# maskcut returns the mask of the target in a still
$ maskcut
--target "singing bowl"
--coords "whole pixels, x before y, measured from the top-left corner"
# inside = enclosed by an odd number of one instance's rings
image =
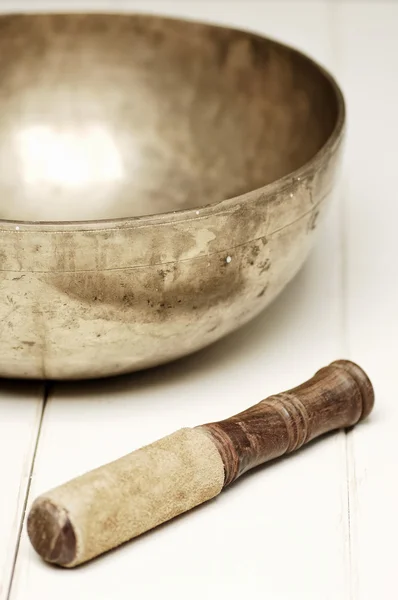
[[[344,132],[344,101],[336,82],[324,69],[298,51],[252,33],[207,24],[143,15],[66,14],[43,15],[0,16],[0,375],[4,377],[64,379],[92,378],[124,373],[167,362],[207,346],[253,318],[275,298],[302,266],[311,248],[338,173]]]

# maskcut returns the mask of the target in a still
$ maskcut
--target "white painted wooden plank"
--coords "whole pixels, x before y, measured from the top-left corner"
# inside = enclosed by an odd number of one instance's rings
[[[11,578],[20,530],[33,457],[41,417],[43,398],[43,390],[41,385],[28,383],[16,383],[9,381],[0,380],[0,480],[1,484],[0,503],[0,600],[6,599]]]
[[[276,600],[344,599],[348,588],[346,568],[347,517],[344,436],[338,433],[292,456],[247,476],[214,501],[81,568],[71,571],[50,568],[38,559],[29,545],[24,528],[11,595],[11,600],[90,598],[130,597],[133,593],[147,599],[170,593],[176,599],[221,595],[233,598],[260,594]],[[247,327],[205,351],[169,366],[112,381],[59,386],[47,404],[29,502],[41,492],[95,466],[113,459],[179,428],[228,416],[272,393],[291,386],[312,375],[317,368],[340,356],[342,339],[339,211],[335,204],[319,242],[305,268],[273,306]],[[332,61],[328,24],[329,8],[325,2],[193,2],[114,2],[111,7],[138,7],[222,22],[259,30],[302,48],[327,65]]]
[[[346,317],[350,355],[368,369],[376,389],[376,409],[369,422],[351,432],[348,439],[350,458],[350,491],[353,581],[352,598],[363,600],[393,597],[396,593],[396,583],[398,524],[398,446],[396,440],[396,425],[398,418],[396,390],[398,331],[398,240],[397,231],[398,209],[397,167],[398,159],[398,37],[398,4],[394,2],[352,2],[341,6],[338,15],[338,25],[340,32],[340,55],[344,58],[340,70],[347,96],[349,117],[349,137],[346,156],[347,187],[346,196],[347,238],[346,242],[347,288],[348,309]]]

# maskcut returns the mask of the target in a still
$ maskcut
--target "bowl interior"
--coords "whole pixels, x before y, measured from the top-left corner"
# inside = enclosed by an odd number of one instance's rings
[[[315,155],[333,131],[338,114],[338,104],[334,88],[328,79],[311,61],[294,51],[252,34],[212,26],[139,15],[64,15],[21,15],[0,17],[0,218],[23,220],[79,220],[124,217],[165,212],[210,204],[264,185],[298,168]]]

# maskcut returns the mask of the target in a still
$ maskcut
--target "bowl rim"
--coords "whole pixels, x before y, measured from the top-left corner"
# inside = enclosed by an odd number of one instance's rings
[[[342,140],[346,124],[346,104],[343,92],[334,75],[311,56],[295,47],[254,30],[205,21],[189,17],[174,17],[158,13],[132,12],[92,11],[86,10],[81,12],[61,11],[44,11],[4,13],[0,15],[0,21],[8,17],[25,17],[66,15],[70,16],[97,15],[113,17],[134,18],[134,17],[153,18],[176,23],[185,23],[189,22],[215,29],[225,29],[249,35],[268,42],[277,48],[287,51],[306,62],[316,70],[330,85],[337,107],[337,115],[333,129],[324,143],[312,157],[296,169],[262,186],[252,189],[245,193],[222,199],[210,204],[153,214],[112,218],[80,220],[42,220],[0,219],[0,232],[13,230],[38,232],[43,231],[51,232],[113,230],[171,224],[183,221],[193,221],[231,210],[242,203],[261,195],[273,196],[277,192],[282,192],[294,186],[296,182],[303,180],[314,172],[322,162],[325,156],[333,154]]]

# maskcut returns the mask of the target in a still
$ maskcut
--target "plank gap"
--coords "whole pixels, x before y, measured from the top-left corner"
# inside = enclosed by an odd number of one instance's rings
[[[339,244],[340,248],[339,265],[340,306],[341,348],[343,358],[352,359],[348,331],[348,272],[347,263],[348,259],[349,213],[347,205],[349,198],[349,182],[346,166],[347,152],[343,158],[342,174],[338,188],[339,230]],[[346,563],[345,567],[347,580],[346,591],[348,600],[356,599],[355,584],[356,579],[355,572],[355,563],[352,524],[352,517],[353,503],[351,484],[352,479],[355,475],[355,467],[349,432],[345,428],[341,433],[341,438],[344,457],[342,467],[342,503],[344,519],[345,535]],[[341,8],[342,0],[335,1],[330,0],[328,4],[329,20],[328,19],[329,33],[332,46],[333,67],[338,83],[341,87],[347,104],[348,99],[342,84],[342,76],[344,55],[341,51]]]
[[[30,493],[31,484],[34,471],[36,457],[39,444],[42,427],[44,421],[44,417],[48,399],[52,389],[52,383],[46,382],[43,389],[43,397],[41,411],[32,456],[27,485],[25,491],[25,496],[19,526],[10,576],[8,588],[7,592],[5,596],[6,600],[10,600],[16,567],[21,541],[24,526],[26,518],[26,514]]]

